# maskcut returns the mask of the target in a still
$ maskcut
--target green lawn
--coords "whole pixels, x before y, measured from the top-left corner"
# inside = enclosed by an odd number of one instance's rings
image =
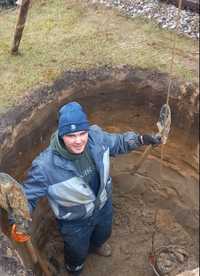
[[[30,89],[44,84],[51,83],[64,71],[70,69],[85,69],[105,65],[127,64],[144,68],[149,68],[159,70],[163,72],[169,72],[171,56],[172,38],[172,33],[165,30],[160,29],[157,25],[142,18],[138,18],[134,19],[125,17],[119,14],[117,10],[105,9],[101,7],[87,6],[86,1],[42,0],[34,2],[30,9],[20,48],[20,56],[10,56],[10,50],[17,17],[17,10],[4,11],[0,11],[0,75],[1,79],[0,84],[0,111],[17,103],[24,94]],[[192,40],[181,36],[177,37],[176,52],[176,57],[173,74],[187,81],[196,81],[198,77],[197,69],[198,67],[198,43]]]

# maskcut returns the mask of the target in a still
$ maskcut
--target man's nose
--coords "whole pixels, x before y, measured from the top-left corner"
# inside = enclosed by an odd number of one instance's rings
[[[81,143],[81,137],[80,136],[76,136],[75,139],[76,144],[77,143]]]

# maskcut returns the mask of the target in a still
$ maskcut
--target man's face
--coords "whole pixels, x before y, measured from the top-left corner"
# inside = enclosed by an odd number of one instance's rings
[[[68,134],[63,136],[63,140],[66,147],[71,153],[76,154],[81,154],[84,150],[88,141],[88,132],[86,131],[78,131],[80,132],[76,132]]]

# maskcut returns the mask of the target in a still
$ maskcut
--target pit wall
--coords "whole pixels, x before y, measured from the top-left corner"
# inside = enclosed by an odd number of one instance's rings
[[[68,102],[74,100],[86,103],[90,96],[103,101],[109,101],[112,107],[112,101],[119,100],[130,99],[134,106],[142,107],[145,112],[155,116],[155,122],[157,121],[161,107],[166,101],[169,79],[167,75],[152,71],[148,71],[132,68],[128,66],[119,66],[114,68],[104,67],[87,71],[68,71],[51,86],[46,86],[34,91],[30,91],[18,106],[10,110],[0,118],[0,171],[6,172],[14,177],[19,181],[23,179],[25,173],[34,157],[47,145],[51,134],[56,127],[57,123],[57,111],[59,107]],[[198,105],[198,98],[199,96],[197,84],[185,83],[179,80],[173,79],[170,101],[170,105],[172,113],[172,126],[181,129],[189,143],[198,144],[198,120],[199,116]],[[40,244],[40,249],[46,240],[40,240],[41,229],[44,237],[49,237],[44,234],[54,227],[55,223],[51,214],[48,210],[48,206],[44,200],[41,210],[39,207],[35,217],[39,222],[43,217],[48,218],[48,223],[41,224],[40,228],[36,222],[33,231],[36,244]],[[2,213],[0,217],[0,225],[4,233],[9,234],[7,216],[1,209]],[[95,104],[91,107],[88,103],[85,107],[87,112],[91,113],[95,112],[96,108]],[[24,258],[26,264],[30,262],[29,258],[23,248],[17,248],[23,251],[21,254]]]
[[[14,177],[23,177],[23,171],[25,171],[34,157],[38,152],[32,151],[36,147],[38,151],[45,147],[50,135],[55,127],[57,122],[57,111],[60,106],[72,100],[76,100],[81,102],[81,99],[92,96],[105,97],[109,94],[114,99],[116,94],[122,97],[130,97],[137,106],[142,106],[149,113],[158,115],[161,107],[166,101],[169,79],[168,75],[157,72],[138,69],[124,65],[113,68],[104,67],[87,71],[68,71],[64,73],[60,79],[56,80],[52,86],[43,87],[35,91],[30,91],[18,106],[10,110],[0,118],[0,170],[10,174]],[[177,79],[173,79],[170,97],[170,105],[172,113],[172,125],[182,129],[190,141],[195,143],[198,138],[198,124],[199,117],[198,102],[199,94],[197,84],[189,83],[185,83]],[[41,145],[41,149],[37,147],[35,145]],[[90,108],[95,110],[95,106]]]

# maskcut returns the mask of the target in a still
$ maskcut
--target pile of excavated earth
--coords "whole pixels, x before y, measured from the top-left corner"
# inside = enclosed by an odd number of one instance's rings
[[[120,10],[124,14],[130,16],[130,17],[143,16],[149,19],[152,19],[163,28],[166,28],[172,30],[176,29],[176,21],[178,12],[178,8],[171,4],[166,4],[159,0],[88,0],[94,3],[99,3],[104,5],[108,7],[115,7]],[[199,14],[191,11],[191,10],[182,9],[180,13],[180,23],[178,27],[178,33],[183,34],[195,39],[199,39]]]

